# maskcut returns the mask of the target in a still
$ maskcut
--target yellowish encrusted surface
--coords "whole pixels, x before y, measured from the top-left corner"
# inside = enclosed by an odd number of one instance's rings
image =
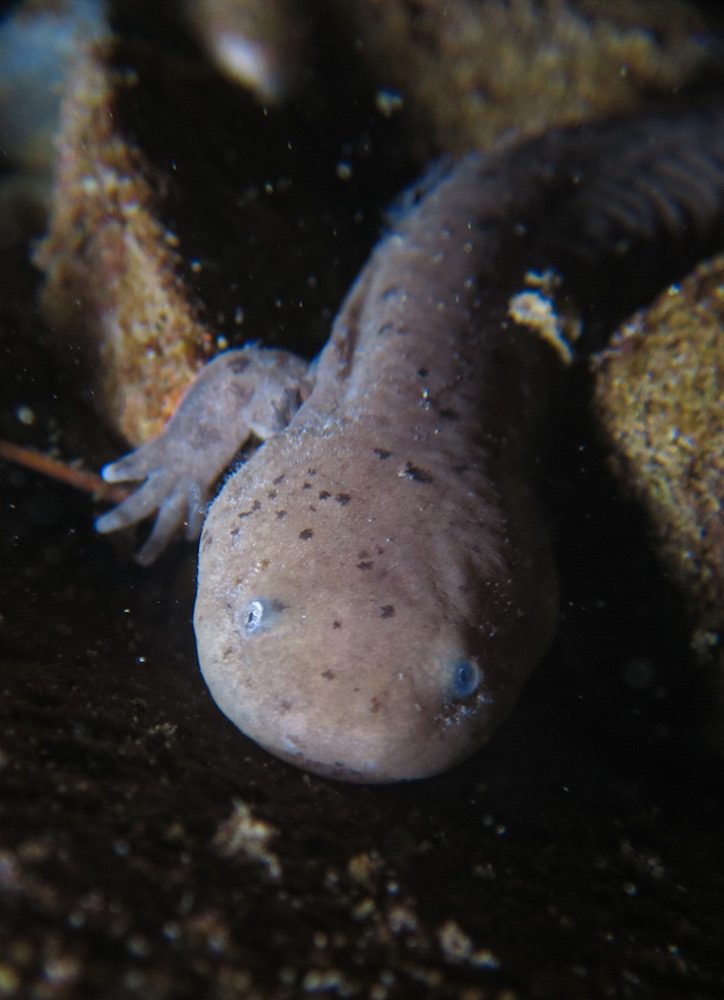
[[[47,274],[40,305],[59,339],[87,372],[96,407],[111,427],[135,444],[159,432],[183,391],[210,351],[211,335],[200,322],[178,275],[180,259],[175,248],[176,238],[158,220],[157,196],[148,180],[143,155],[114,131],[114,87],[133,86],[133,80],[114,76],[104,65],[103,53],[90,49],[79,52],[66,94],[57,144],[56,172],[48,234],[37,249],[36,263]]]
[[[701,629],[721,630],[724,626],[724,452],[724,256],[699,266],[689,278],[665,291],[648,310],[639,313],[625,325],[595,362],[595,406],[599,421],[612,448],[616,470],[647,511],[660,555],[673,579],[683,589]]]
[[[412,3],[358,0],[352,5],[365,59],[372,65],[377,78],[398,90],[424,131],[420,140],[440,149],[463,152],[473,147],[484,147],[504,135],[534,135],[553,125],[578,122],[594,116],[635,107],[644,94],[664,93],[689,82],[714,58],[704,36],[704,21],[689,5],[678,0],[650,3],[635,0],[613,4],[592,0],[574,2],[519,0],[507,3],[500,0],[450,0],[418,0]]]

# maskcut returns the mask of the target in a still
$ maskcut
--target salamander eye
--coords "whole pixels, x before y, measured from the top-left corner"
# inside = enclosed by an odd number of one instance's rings
[[[252,634],[264,626],[265,618],[265,602],[260,600],[251,600],[243,610],[241,617],[241,622],[243,629],[246,634]]]
[[[479,686],[481,675],[479,667],[474,661],[466,660],[459,660],[454,664],[452,681],[455,694],[458,698],[463,698],[472,694]]]
[[[274,624],[280,609],[276,604],[280,602],[274,602],[261,598],[254,598],[234,612],[234,624],[238,632],[243,636],[250,636],[267,629]]]

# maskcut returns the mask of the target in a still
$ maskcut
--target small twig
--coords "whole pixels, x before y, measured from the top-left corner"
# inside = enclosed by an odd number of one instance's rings
[[[33,449],[28,449],[0,439],[0,457],[91,494],[98,500],[118,504],[122,502],[131,492],[127,487],[107,483],[97,474],[81,469],[75,468]]]

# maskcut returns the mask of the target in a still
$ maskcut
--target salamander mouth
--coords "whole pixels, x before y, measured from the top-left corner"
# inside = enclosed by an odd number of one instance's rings
[[[313,739],[306,739],[290,730],[279,732],[270,740],[268,733],[251,736],[262,748],[285,762],[303,770],[330,779],[361,784],[386,784],[425,779],[446,770],[465,759],[483,743],[490,734],[476,731],[471,740],[469,732],[448,726],[441,729],[437,725],[422,747],[419,733],[410,735],[408,740],[395,739],[397,732],[388,738],[374,740],[374,734],[359,734],[358,740],[333,739],[321,744]]]
[[[369,784],[390,783],[400,780],[399,778],[378,775],[373,771],[368,771],[351,767],[342,762],[327,763],[309,758],[302,753],[297,754],[264,744],[259,744],[266,750],[285,762],[318,776],[348,783]]]

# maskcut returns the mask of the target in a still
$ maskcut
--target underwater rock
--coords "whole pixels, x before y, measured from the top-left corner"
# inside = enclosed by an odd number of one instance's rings
[[[692,641],[703,653],[724,627],[724,323],[724,256],[699,265],[689,277],[665,290],[654,303],[624,324],[605,349],[593,361],[595,380],[594,408],[597,419],[612,450],[611,465],[616,475],[645,509],[657,550],[670,577],[681,590],[697,628]]]
[[[161,224],[158,213],[159,195],[141,151],[115,129],[114,110],[117,89],[134,86],[134,76],[107,69],[102,48],[79,49],[62,106],[49,232],[37,249],[34,261],[46,274],[40,305],[59,342],[84,372],[83,381],[93,394],[95,407],[110,427],[134,443],[158,433],[191,379],[211,351],[212,335],[199,319],[181,277],[176,235]]]
[[[219,70],[231,79],[248,88],[263,102],[277,103],[285,99],[298,83],[310,25],[302,4],[287,0],[186,0],[187,17]]]
[[[102,39],[107,33],[104,15],[105,5],[95,0],[59,0],[52,2],[25,0],[13,7],[0,21],[0,212],[0,247],[19,245],[30,235],[39,235],[43,230],[47,212],[53,156],[52,139],[56,129],[63,83],[79,43]]]
[[[655,5],[629,1],[613,4],[592,0],[572,2],[521,0],[517,3],[422,0],[378,3],[373,0],[358,0],[350,7],[359,36],[358,45],[373,75],[398,95],[391,107],[405,107],[419,127],[419,142],[433,149],[461,153],[471,148],[483,148],[502,136],[535,135],[554,125],[573,124],[597,115],[625,111],[656,93],[666,94],[696,79],[703,71],[715,69],[718,50],[712,43],[704,17],[689,4],[670,0]]]

